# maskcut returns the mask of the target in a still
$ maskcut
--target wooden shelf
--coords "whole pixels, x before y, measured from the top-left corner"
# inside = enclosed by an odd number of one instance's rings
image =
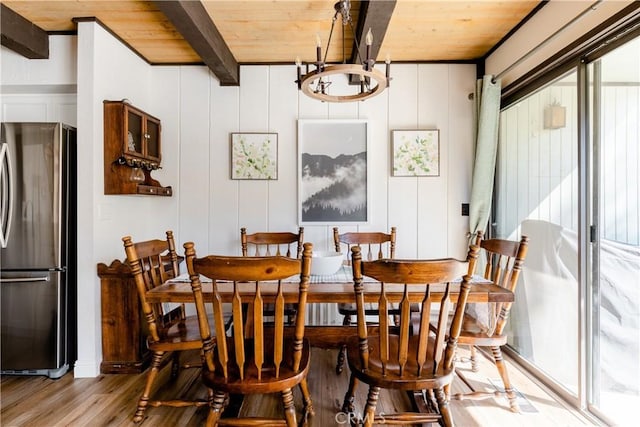
[[[124,101],[112,101],[104,100],[104,194],[133,194],[167,196],[173,195],[171,186],[164,187],[156,180],[151,177],[151,173],[160,167],[161,161],[161,124],[160,120],[137,108]]]
[[[172,188],[170,187],[153,186],[141,184],[137,184],[137,193],[140,194],[158,195],[165,196],[172,196]]]

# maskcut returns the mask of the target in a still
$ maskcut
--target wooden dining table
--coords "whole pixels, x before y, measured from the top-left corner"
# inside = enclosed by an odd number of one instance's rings
[[[336,274],[328,276],[311,276],[307,297],[307,304],[355,303],[353,283],[350,267],[344,266]],[[154,303],[193,303],[193,295],[188,275],[184,273],[147,292],[147,301]],[[339,348],[348,336],[355,334],[355,326],[331,325],[306,325],[305,334],[313,346],[325,348]],[[467,303],[514,302],[513,293],[479,276],[474,276]],[[298,299],[298,275],[282,281],[285,303],[295,303]],[[381,284],[370,278],[364,277],[364,295],[365,303],[377,303],[380,294],[375,292]],[[390,303],[400,303],[404,293],[404,284],[385,284],[385,290]],[[217,282],[218,290],[223,302],[231,303],[233,294],[233,282]],[[274,302],[278,284],[275,282],[262,284],[261,293],[265,303]],[[241,296],[252,295],[255,291],[255,283],[237,283]],[[420,286],[413,286],[408,300],[413,303],[420,303],[425,295],[420,293]],[[201,278],[204,299],[210,298],[212,294],[212,282],[207,278]],[[431,293],[434,298],[441,298],[444,294],[444,284],[431,285]],[[449,293],[453,304],[457,301],[460,288],[460,283],[453,283]]]

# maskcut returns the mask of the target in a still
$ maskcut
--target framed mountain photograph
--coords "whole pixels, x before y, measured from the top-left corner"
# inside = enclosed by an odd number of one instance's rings
[[[358,224],[367,223],[369,219],[368,186],[368,175],[367,156],[370,127],[367,120],[358,119],[350,120],[302,120],[298,121],[298,217],[300,225],[307,224]]]

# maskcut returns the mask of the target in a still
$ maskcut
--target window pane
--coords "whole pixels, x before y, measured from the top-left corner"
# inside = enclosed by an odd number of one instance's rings
[[[578,388],[578,254],[577,250],[578,216],[578,172],[577,97],[576,72],[572,72],[502,112],[500,120],[500,139],[496,180],[495,237],[517,240],[522,234],[530,238],[528,253],[516,292],[516,301],[511,311],[509,344],[521,355],[575,395]]]

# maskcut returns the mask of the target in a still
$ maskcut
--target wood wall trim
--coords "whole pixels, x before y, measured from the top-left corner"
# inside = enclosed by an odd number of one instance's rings
[[[206,10],[200,1],[154,1],[155,5],[171,22],[216,76],[222,86],[239,86],[239,65],[221,35],[219,31],[211,20]]]
[[[4,4],[0,4],[0,23],[1,35],[0,40],[2,45],[29,59],[49,59],[49,41],[48,34],[44,30],[15,12]]]

